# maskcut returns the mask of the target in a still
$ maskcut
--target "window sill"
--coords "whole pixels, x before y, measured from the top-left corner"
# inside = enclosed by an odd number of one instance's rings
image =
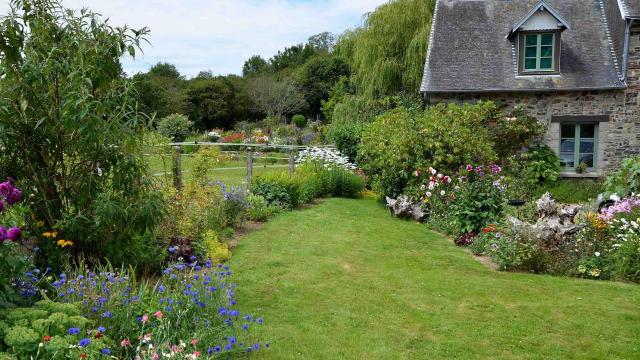
[[[590,172],[583,173],[579,173],[568,171],[564,171],[559,174],[560,178],[573,178],[592,179],[596,179],[602,177],[600,173],[592,171]]]

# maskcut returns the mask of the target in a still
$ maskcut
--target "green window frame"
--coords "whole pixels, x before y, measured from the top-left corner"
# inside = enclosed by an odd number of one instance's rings
[[[524,55],[522,58],[523,63],[522,68],[524,72],[552,72],[556,71],[556,33],[531,33],[529,34],[524,34],[523,49]]]
[[[598,123],[560,123],[560,148],[559,155],[562,167],[566,170],[570,169],[575,170],[581,162],[585,162],[589,171],[594,171],[597,167],[598,140],[599,136],[599,128]]]

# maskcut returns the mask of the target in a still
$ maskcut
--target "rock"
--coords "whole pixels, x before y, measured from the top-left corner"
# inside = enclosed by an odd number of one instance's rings
[[[419,221],[423,219],[426,215],[420,204],[414,203],[406,196],[401,196],[396,199],[386,197],[386,205],[389,210],[391,214],[401,218],[405,218],[412,219]]]

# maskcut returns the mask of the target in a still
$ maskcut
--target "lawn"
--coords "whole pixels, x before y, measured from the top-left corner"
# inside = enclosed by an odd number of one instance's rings
[[[492,271],[441,235],[429,232],[422,225],[392,218],[373,200],[330,199],[310,208],[279,215],[260,229],[241,238],[231,263],[235,269],[239,303],[246,309],[257,309],[266,321],[260,337],[272,342],[271,349],[262,353],[261,357],[272,359],[360,359],[413,358],[436,359],[452,358],[531,359],[637,359],[640,347],[640,286],[626,284]]]

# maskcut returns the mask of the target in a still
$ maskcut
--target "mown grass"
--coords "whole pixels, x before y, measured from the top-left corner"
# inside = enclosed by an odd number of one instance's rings
[[[636,285],[493,271],[481,264],[441,235],[429,232],[421,225],[392,218],[373,200],[331,199],[311,208],[279,215],[260,229],[242,238],[231,262],[236,272],[238,301],[245,310],[257,310],[265,319],[260,336],[272,342],[271,349],[260,354],[259,358],[276,359],[450,359],[629,359],[638,358],[640,344],[640,286]]]

